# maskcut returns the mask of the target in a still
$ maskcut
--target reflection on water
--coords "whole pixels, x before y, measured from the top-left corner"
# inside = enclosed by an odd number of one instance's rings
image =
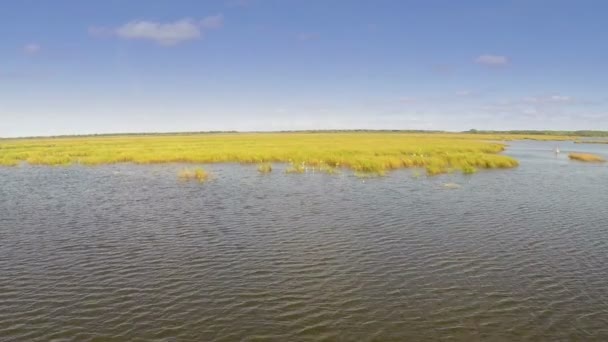
[[[484,171],[470,177],[458,174],[415,178],[410,171],[399,171],[382,178],[361,180],[346,173],[334,176],[319,174],[290,175],[282,173],[280,164],[270,175],[258,175],[254,166],[212,165],[207,168],[216,176],[207,184],[179,182],[176,176],[179,165],[144,166],[122,165],[95,167],[40,167],[0,168],[0,341],[149,341],[324,340],[364,341],[415,340],[608,340],[608,166],[572,162],[566,157],[569,150],[594,152],[608,156],[608,145],[559,143],[562,155],[551,153],[557,143],[511,142],[508,153],[519,159],[522,166],[514,170]]]

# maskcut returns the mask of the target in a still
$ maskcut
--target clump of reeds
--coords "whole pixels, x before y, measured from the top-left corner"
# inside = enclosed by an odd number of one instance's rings
[[[365,179],[369,178],[373,178],[380,177],[384,176],[384,173],[368,172],[355,171],[354,174],[357,178]]]
[[[585,162],[606,162],[606,159],[600,156],[588,153],[570,153],[569,156],[570,159]]]
[[[461,169],[463,174],[473,174],[477,172],[477,169],[474,167],[470,165],[463,165]]]
[[[262,163],[257,166],[257,171],[264,174],[270,173],[272,171],[272,167],[270,163]]]
[[[448,171],[445,167],[444,167],[440,165],[433,164],[426,166],[426,169],[427,175],[434,176],[432,175],[437,175],[445,173]]]
[[[179,178],[183,180],[195,180],[202,183],[203,182],[207,181],[209,178],[209,173],[202,168],[200,166],[199,168],[191,169],[186,168],[181,170],[179,173]]]
[[[16,166],[19,164],[19,161],[14,159],[4,159],[0,158],[0,166],[7,166],[11,167]]]
[[[335,174],[339,173],[339,172],[336,167],[328,165],[329,164],[321,164],[319,167],[319,171],[328,174]]]
[[[303,164],[293,163],[292,163],[289,168],[286,169],[286,173],[304,173],[306,170]]]
[[[360,159],[353,162],[350,166],[356,173],[375,175],[381,176],[385,174],[385,168],[382,162],[372,159]]]

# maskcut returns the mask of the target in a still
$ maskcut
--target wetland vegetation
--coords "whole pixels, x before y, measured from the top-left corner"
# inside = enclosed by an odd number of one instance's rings
[[[16,166],[23,162],[35,165],[62,166],[76,164],[93,166],[97,165],[123,163],[146,164],[175,163],[199,164],[212,163],[255,163],[260,174],[272,172],[272,163],[289,163],[286,173],[303,173],[309,170],[333,174],[338,172],[341,168],[350,170],[360,175],[383,175],[392,170],[403,168],[423,168],[428,176],[455,171],[471,175],[481,169],[511,168],[519,165],[517,160],[501,154],[508,141],[529,139],[534,140],[579,140],[576,135],[562,135],[494,132],[472,132],[462,133],[379,131],[338,131],[328,132],[227,133],[201,134],[170,134],[95,136],[76,136],[44,138],[0,139],[0,166]],[[180,178],[206,180],[209,175],[203,176],[199,169],[185,169],[180,174]],[[575,153],[570,155],[570,159],[595,162],[604,161],[601,157]]]
[[[209,173],[201,167],[199,167],[192,169],[188,168],[182,169],[179,173],[179,178],[183,180],[193,180],[203,183],[201,182],[206,182],[209,178]]]
[[[257,168],[258,172],[263,173],[268,173],[272,172],[272,165],[269,163],[260,163]]]
[[[596,162],[594,163],[601,162],[607,162],[605,161],[607,160],[600,156],[588,153],[570,153],[569,156],[570,159],[585,162]]]
[[[573,143],[580,144],[608,144],[608,140],[578,140]]]
[[[265,173],[271,171],[270,162],[290,163],[287,173],[299,173],[312,169],[334,174],[340,167],[359,173],[382,175],[391,170],[416,167],[424,168],[430,176],[456,170],[471,174],[477,169],[513,168],[519,164],[514,158],[500,154],[506,146],[498,140],[509,140],[509,136],[499,135],[440,133],[360,132],[300,132],[296,133],[226,133],[222,134],[103,136],[23,139],[8,139],[0,141],[0,165],[14,166],[24,162],[34,165],[68,165],[72,164],[91,165],[126,163],[145,164],[168,163],[254,163],[259,165],[258,171]]]

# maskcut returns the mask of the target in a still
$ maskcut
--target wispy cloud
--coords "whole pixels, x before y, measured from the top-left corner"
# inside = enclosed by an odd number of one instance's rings
[[[562,103],[569,103],[574,102],[574,98],[570,96],[558,95],[548,95],[550,96],[545,96],[527,97],[523,99],[523,102],[537,104],[541,104]]]
[[[579,115],[587,110],[580,106],[581,102],[571,96],[561,95],[550,95],[546,96],[531,96],[513,99],[507,99],[483,105],[479,109],[488,115],[492,115],[501,118],[531,123],[535,120],[539,122],[549,122],[556,119]]]
[[[222,27],[224,22],[224,18],[222,14],[215,15],[206,17],[201,20],[195,20],[187,18],[178,20],[174,22],[166,23],[139,20],[129,22],[117,28],[113,28],[93,27],[88,30],[90,34],[98,36],[114,36],[122,39],[137,40],[146,40],[153,41],[163,46],[173,46],[181,43],[187,41],[199,39],[204,35],[205,31],[218,29]]]
[[[463,90],[455,92],[455,95],[463,97],[469,96],[473,94],[473,92],[469,90]]]
[[[41,51],[41,47],[39,44],[35,43],[29,43],[23,46],[23,52],[31,55],[39,53]]]
[[[505,56],[500,55],[484,54],[485,55],[481,55],[474,59],[475,63],[486,66],[493,67],[500,67],[507,66],[510,62],[509,58]]]

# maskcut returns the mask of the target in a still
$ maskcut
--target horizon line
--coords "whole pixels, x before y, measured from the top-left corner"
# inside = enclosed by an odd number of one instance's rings
[[[440,130],[410,129],[362,129],[324,129],[302,130],[254,130],[250,131],[228,130],[188,131],[145,132],[115,132],[97,133],[75,134],[43,135],[27,136],[5,137],[0,137],[0,140],[35,139],[48,138],[46,139],[80,137],[101,137],[124,136],[144,136],[167,135],[194,135],[217,134],[248,134],[271,133],[337,133],[360,132],[380,133],[384,132],[389,133],[427,133],[436,134],[440,133],[459,134],[467,133],[472,134],[507,134],[522,135],[526,134],[535,135],[562,135],[579,136],[583,135],[592,137],[596,134],[608,135],[608,130],[483,130],[473,129],[462,131]]]

